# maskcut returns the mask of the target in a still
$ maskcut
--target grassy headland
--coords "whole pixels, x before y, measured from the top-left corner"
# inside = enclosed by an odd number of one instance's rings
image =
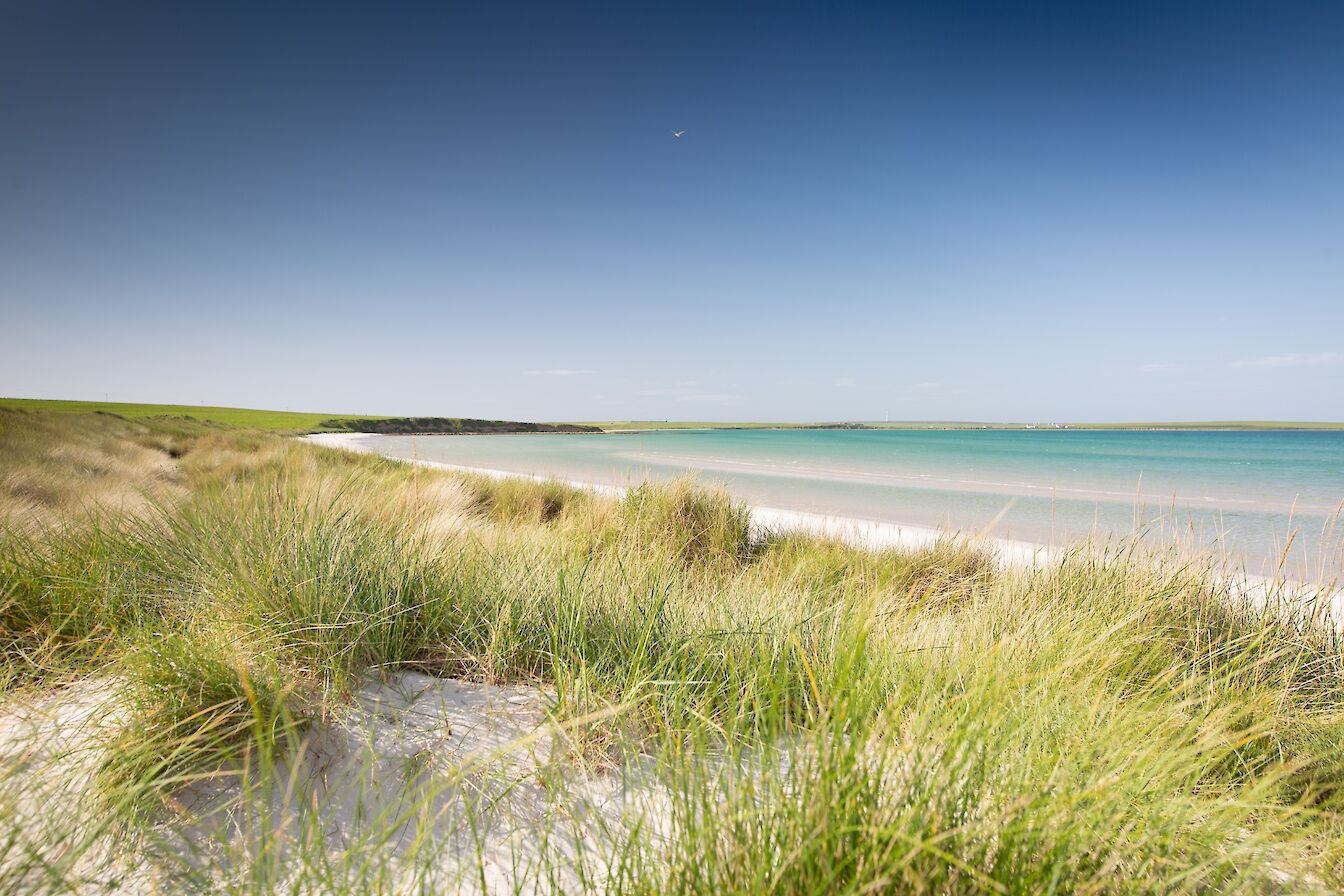
[[[599,427],[573,424],[553,424],[461,418],[421,417],[403,417],[399,418],[345,418],[325,420],[319,428],[323,431],[344,431],[360,433],[399,434],[447,434],[451,435],[474,434],[563,433],[598,433],[603,431]]]
[[[311,413],[208,406],[5,398],[0,398],[0,408],[46,412],[79,414],[106,413],[129,419],[164,417],[184,418],[202,422],[267,431],[296,432],[318,431],[324,422],[339,416],[331,413]]]
[[[132,420],[160,419],[164,418],[289,434],[320,432],[365,432],[395,434],[487,434],[492,433],[601,432],[597,427],[572,424],[553,424],[461,418],[435,417],[341,416],[325,414],[204,406],[0,398],[0,408],[38,412],[83,414],[102,413]]]
[[[0,888],[7,892],[106,891],[129,883],[212,892],[442,892],[464,887],[646,893],[942,893],[1321,892],[1344,885],[1344,663],[1336,634],[1304,616],[1248,605],[1198,568],[1153,565],[1132,553],[1069,556],[1042,571],[1001,571],[973,545],[872,553],[804,536],[752,536],[743,506],[688,483],[644,486],[617,500],[556,484],[450,474],[193,421],[0,412]],[[316,744],[329,742],[363,682],[405,671],[537,689],[562,739],[539,776],[493,791],[478,766],[427,750],[406,757],[404,784],[414,796],[451,786],[496,795],[448,821],[413,800],[404,814],[361,816],[359,838],[331,841],[319,790],[298,801],[267,796],[309,786],[294,776]],[[486,816],[520,786],[539,793],[533,824],[554,832],[498,852]],[[652,780],[657,799],[609,817],[579,808],[575,781]],[[58,737],[17,747],[3,736],[42,709],[56,720],[47,732],[94,731],[64,754]],[[211,810],[229,822],[194,840],[203,806],[184,794],[229,784]]]

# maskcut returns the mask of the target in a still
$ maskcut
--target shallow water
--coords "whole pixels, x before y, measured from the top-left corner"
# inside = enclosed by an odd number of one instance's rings
[[[1060,545],[1093,535],[1128,535],[1140,530],[1152,539],[1177,537],[1194,546],[1243,559],[1251,572],[1264,572],[1282,556],[1288,539],[1293,534],[1288,573],[1318,578],[1335,566],[1340,552],[1331,524],[1344,502],[1344,431],[1097,431],[1040,429],[1028,430],[706,430],[595,435],[373,436],[365,444],[388,455],[619,485],[647,477],[670,478],[692,472],[760,505],[971,532],[991,526],[995,536]]]

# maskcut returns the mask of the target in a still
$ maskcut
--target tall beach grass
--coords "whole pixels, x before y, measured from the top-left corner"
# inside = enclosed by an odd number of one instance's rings
[[[1233,592],[1204,566],[1156,562],[1136,548],[1072,551],[1040,570],[1000,569],[985,547],[950,539],[930,549],[869,551],[795,533],[753,535],[746,509],[727,495],[689,482],[642,485],[615,499],[561,485],[443,473],[242,431],[167,422],[5,413],[0,441],[0,637],[4,644],[0,725],[0,886],[15,892],[91,891],[110,886],[231,892],[450,892],[456,889],[633,893],[1326,892],[1343,884],[1344,664],[1336,632],[1320,620]],[[368,709],[369,688],[411,673],[534,695],[547,721],[484,758],[411,754],[394,775],[370,743],[360,789],[404,777],[406,794],[332,839],[332,812],[305,783],[333,730]],[[547,755],[524,773],[499,778],[502,761],[546,741]],[[501,841],[501,807],[518,805],[527,816]],[[211,787],[208,811],[186,798]]]

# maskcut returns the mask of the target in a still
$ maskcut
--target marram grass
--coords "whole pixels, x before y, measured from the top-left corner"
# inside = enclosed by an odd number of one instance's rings
[[[239,893],[522,891],[669,893],[1322,893],[1343,884],[1344,666],[1333,630],[1232,595],[1204,569],[1150,563],[1131,552],[1079,551],[1038,572],[1002,572],[982,549],[950,541],[928,550],[867,552],[799,535],[753,537],[744,508],[725,495],[687,483],[641,486],[619,500],[551,484],[445,474],[244,432],[99,417],[7,417],[0,464],[0,622],[6,714],[106,682],[106,716],[71,716],[68,727],[97,727],[96,749],[52,761],[79,764],[88,809],[74,814],[42,808],[49,794],[33,745],[0,758],[0,888],[8,892],[89,892],[115,886]],[[477,773],[461,768],[445,779],[407,762],[414,797],[398,812],[363,820],[356,835],[334,850],[319,815],[293,799],[311,727],[346,712],[361,681],[407,669],[475,682],[528,684],[542,689],[565,739],[558,779],[596,768],[639,770],[663,795],[647,816],[589,837],[592,822],[558,808],[535,851],[503,882],[486,872],[487,800],[448,822],[425,815],[437,792]],[[205,821],[181,797],[190,783],[239,780],[248,798],[218,810],[229,836],[188,838]],[[443,853],[457,854],[464,877],[444,878]]]

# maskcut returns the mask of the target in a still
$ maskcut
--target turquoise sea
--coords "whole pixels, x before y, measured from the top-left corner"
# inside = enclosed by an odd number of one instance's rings
[[[1056,545],[1094,535],[1129,535],[1141,530],[1150,538],[1179,536],[1200,546],[1242,558],[1253,573],[1280,556],[1292,532],[1292,573],[1317,575],[1339,555],[1331,524],[1344,502],[1344,431],[1103,431],[1036,429],[1032,430],[696,430],[595,435],[375,436],[367,444],[385,454],[609,484],[695,474],[759,505],[962,531],[978,531],[997,518],[995,536]]]

